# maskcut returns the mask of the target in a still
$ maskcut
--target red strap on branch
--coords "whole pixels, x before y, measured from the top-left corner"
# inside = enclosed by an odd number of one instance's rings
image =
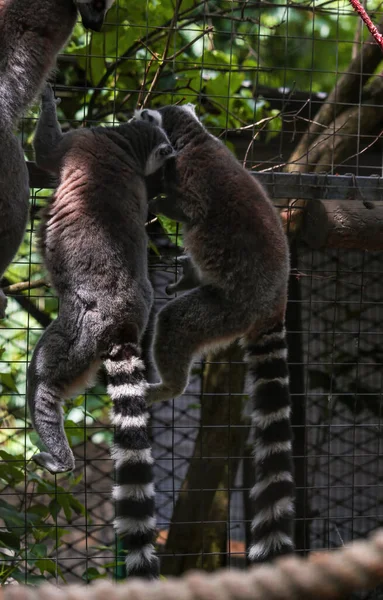
[[[379,32],[377,28],[371,20],[369,16],[364,8],[358,0],[349,0],[351,4],[354,9],[361,17],[368,28],[371,34],[374,38],[382,50],[383,52],[383,35]]]

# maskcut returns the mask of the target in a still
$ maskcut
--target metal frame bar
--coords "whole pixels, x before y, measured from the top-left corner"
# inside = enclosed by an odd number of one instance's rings
[[[256,179],[265,187],[272,198],[298,199],[313,200],[317,199],[323,200],[327,199],[338,200],[358,200],[374,202],[383,200],[383,177],[373,175],[369,176],[338,175],[273,172],[263,173],[253,172]],[[32,162],[27,162],[30,178],[30,187],[52,189],[56,187],[56,180],[40,169]]]

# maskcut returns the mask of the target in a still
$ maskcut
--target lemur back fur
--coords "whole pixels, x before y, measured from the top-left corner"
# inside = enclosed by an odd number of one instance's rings
[[[288,381],[286,335],[284,326],[289,272],[289,248],[278,214],[262,188],[221,142],[208,133],[196,116],[194,109],[189,105],[185,107],[167,106],[156,111],[146,110],[136,113],[136,118],[156,123],[164,128],[178,155],[164,167],[167,197],[156,200],[151,204],[151,211],[184,222],[185,249],[190,258],[184,261],[186,276],[171,291],[194,288],[170,302],[158,313],[153,351],[161,383],[150,386],[148,394],[149,403],[164,400],[180,395],[185,390],[193,358],[202,352],[241,339],[245,349],[252,406],[252,421],[255,431],[254,455],[256,482],[251,492],[255,513],[252,523],[253,542],[248,552],[252,561],[263,561],[293,551],[294,484],[291,450],[292,438]]]
[[[37,165],[60,177],[58,188],[43,213],[39,234],[41,251],[52,283],[60,299],[59,316],[46,330],[36,345],[28,372],[27,397],[33,424],[47,450],[34,456],[34,460],[54,474],[74,469],[74,458],[64,431],[61,401],[90,385],[101,364],[105,364],[108,380],[108,392],[113,402],[112,423],[115,427],[115,441],[112,453],[115,464],[117,483],[113,492],[116,503],[115,529],[123,538],[129,552],[126,559],[127,574],[151,578],[158,577],[158,562],[153,545],[155,528],[151,446],[147,432],[146,383],[143,363],[140,356],[140,341],[146,326],[152,302],[152,290],[147,274],[147,239],[145,228],[147,201],[144,175],[158,169],[173,151],[163,131],[147,123],[132,123],[113,128],[80,129],[63,135],[57,122],[55,101],[51,89],[48,85],[43,96],[42,109],[34,141]]]
[[[65,44],[70,35],[75,24],[77,12],[76,3],[70,0],[0,0],[0,185],[0,280],[17,251],[23,238],[28,216],[29,182],[28,172],[20,142],[14,134],[14,129],[23,113],[37,95],[46,78],[54,66],[57,54]],[[105,7],[95,10],[95,0],[90,0],[86,3],[80,2],[80,10],[85,11],[91,7],[101,20],[113,0],[102,1]],[[5,317],[6,297],[0,288],[0,318]]]

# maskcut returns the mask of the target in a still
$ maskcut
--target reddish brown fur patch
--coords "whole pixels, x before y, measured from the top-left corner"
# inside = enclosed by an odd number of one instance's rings
[[[287,298],[283,300],[282,299],[280,305],[276,309],[274,313],[271,317],[266,320],[264,319],[252,325],[244,334],[245,344],[255,343],[259,339],[262,334],[268,331],[278,324],[283,323],[285,319],[285,315],[287,300]]]
[[[240,332],[236,334],[217,337],[211,340],[207,341],[206,340],[201,344],[198,347],[196,351],[197,354],[204,354],[210,351],[218,350],[223,349],[227,347],[232,343],[239,339],[242,336],[244,332]]]

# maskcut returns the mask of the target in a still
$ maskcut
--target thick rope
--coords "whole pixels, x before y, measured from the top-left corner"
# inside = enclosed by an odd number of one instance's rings
[[[378,584],[383,582],[383,527],[365,541],[359,541],[335,551],[315,553],[309,560],[291,556],[280,559],[273,564],[250,568],[248,571],[225,570],[212,574],[201,572],[192,572],[179,579],[170,579],[166,581],[146,582],[137,579],[125,584],[116,584],[106,581],[99,581],[88,586],[70,585],[64,588],[56,588],[49,584],[45,584],[38,588],[15,585],[9,585],[3,588],[4,600],[106,600],[187,600],[337,600],[347,597],[351,592],[372,589]]]

